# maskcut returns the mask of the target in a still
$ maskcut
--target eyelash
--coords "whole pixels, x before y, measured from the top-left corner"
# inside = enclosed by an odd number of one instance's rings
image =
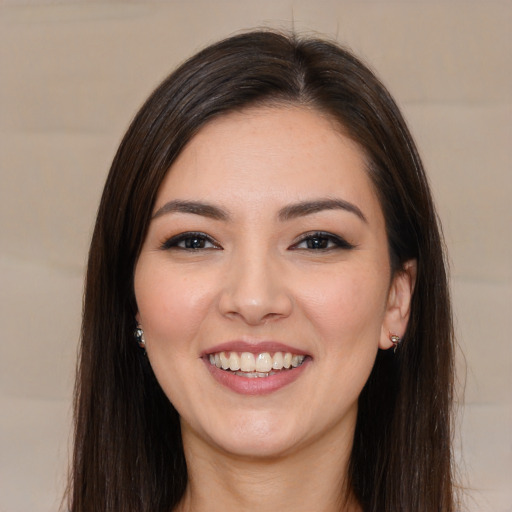
[[[319,232],[307,233],[300,238],[299,241],[293,244],[290,249],[295,250],[301,250],[322,251],[324,252],[339,249],[343,249],[347,250],[354,249],[356,246],[350,243],[341,237],[328,232]],[[297,246],[305,242],[312,242],[315,240],[319,240],[322,242],[327,244],[327,247],[308,247],[302,248]]]
[[[331,251],[337,249],[343,249],[347,250],[354,249],[356,246],[350,243],[343,238],[328,232],[317,231],[312,233],[306,233],[296,242],[290,248],[290,250]],[[214,239],[205,233],[199,232],[186,232],[174,236],[164,242],[161,246],[162,250],[178,249],[187,251],[210,250],[218,250],[222,248]],[[320,241],[320,246],[312,247],[299,247],[303,242],[312,243],[315,241]],[[187,244],[196,244],[202,245],[209,242],[213,247],[195,247],[187,246]],[[324,243],[328,245],[323,247]]]
[[[186,232],[174,236],[167,240],[161,245],[161,249],[165,250],[174,249],[179,249],[187,251],[210,250],[214,249],[217,250],[221,248],[217,242],[213,238],[206,234],[201,232]],[[192,243],[196,242],[203,243],[208,242],[214,247],[187,247],[187,243]],[[183,242],[184,246],[180,246]]]

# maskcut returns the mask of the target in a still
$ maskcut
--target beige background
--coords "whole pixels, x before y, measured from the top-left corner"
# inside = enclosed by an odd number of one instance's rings
[[[460,439],[456,443],[463,485],[469,486],[468,511],[512,512],[512,354],[510,338],[512,330],[512,137],[512,1],[452,1],[234,0],[99,2],[0,1],[0,228],[1,232],[0,269],[0,512],[44,512],[57,510],[64,486],[68,451],[73,374],[79,328],[84,264],[99,194],[116,147],[135,110],[154,87],[177,63],[208,43],[241,29],[262,26],[320,32],[347,44],[374,67],[403,107],[428,168],[444,226],[452,263],[452,278],[458,337],[468,365],[465,404],[459,411]]]

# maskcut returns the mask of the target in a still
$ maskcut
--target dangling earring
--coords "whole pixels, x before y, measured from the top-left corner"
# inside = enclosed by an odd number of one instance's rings
[[[137,324],[137,327],[134,333],[135,338],[140,348],[141,348],[145,349],[145,345],[144,332],[141,326]]]
[[[398,347],[401,341],[401,339],[398,335],[389,333],[389,338],[392,343],[393,343],[394,347],[394,348],[393,352],[396,353]]]

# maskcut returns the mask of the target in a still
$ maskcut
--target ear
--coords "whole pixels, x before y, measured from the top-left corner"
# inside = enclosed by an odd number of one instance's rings
[[[403,265],[402,269],[396,271],[391,283],[388,295],[387,307],[382,325],[379,348],[386,350],[392,347],[393,344],[390,339],[390,334],[398,335],[401,339],[406,330],[410,314],[410,309],[412,297],[416,280],[417,270],[417,260],[409,260]]]

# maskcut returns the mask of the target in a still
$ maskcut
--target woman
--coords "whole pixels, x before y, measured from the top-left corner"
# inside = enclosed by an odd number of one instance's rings
[[[445,512],[454,510],[450,438],[453,359],[451,315],[440,230],[425,175],[411,136],[392,98],[371,72],[351,54],[331,43],[262,31],[236,36],[211,46],[191,58],[158,87],[134,119],[116,155],[103,194],[89,256],[76,401],[76,429],[70,500],[71,511],[190,511],[243,510]]]

